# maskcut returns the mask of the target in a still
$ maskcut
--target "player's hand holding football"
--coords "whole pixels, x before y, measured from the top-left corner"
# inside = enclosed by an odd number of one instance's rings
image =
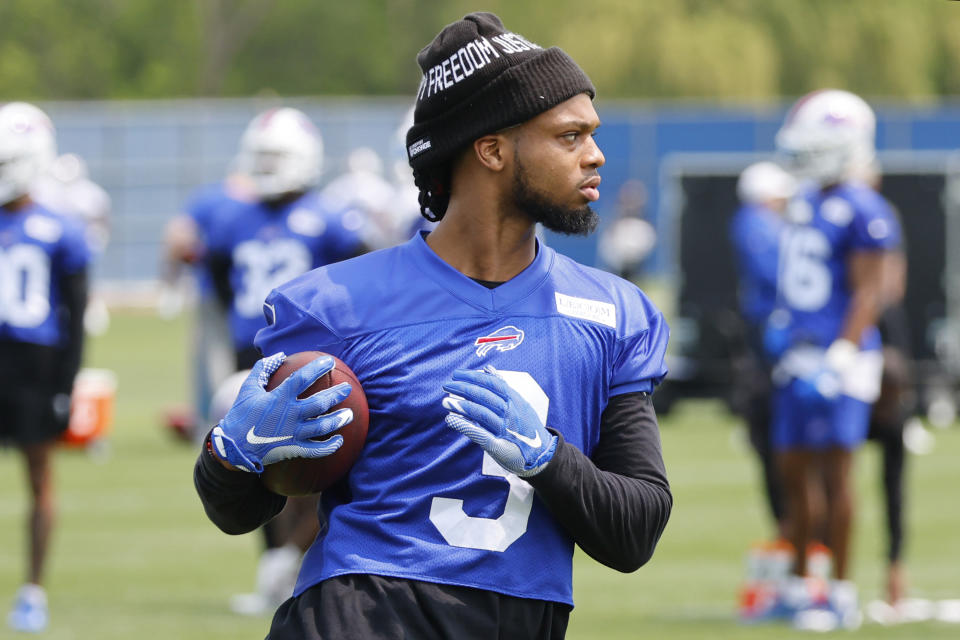
[[[351,409],[342,409],[327,414],[329,409],[343,401],[352,392],[349,383],[342,383],[302,399],[298,398],[315,380],[334,368],[334,360],[329,357],[320,357],[297,370],[269,393],[265,388],[270,378],[286,357],[282,352],[258,361],[243,384],[233,405],[227,414],[211,432],[211,441],[219,457],[241,470],[260,473],[266,465],[293,458],[317,458],[330,455],[340,447],[343,441],[342,436],[336,435],[324,440],[318,440],[352,421],[353,415]]]
[[[448,394],[443,401],[443,406],[450,412],[445,419],[448,426],[464,435],[480,446],[505,469],[521,477],[528,477],[539,473],[553,457],[557,446],[557,437],[548,431],[534,410],[497,372],[492,366],[487,366],[483,371],[457,370],[443,387]]]

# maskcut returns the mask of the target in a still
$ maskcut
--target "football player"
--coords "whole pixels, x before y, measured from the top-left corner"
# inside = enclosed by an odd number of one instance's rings
[[[787,224],[785,214],[788,201],[795,193],[796,183],[792,176],[774,162],[764,161],[750,165],[742,172],[737,182],[737,194],[741,204],[731,220],[730,235],[738,270],[738,297],[746,334],[746,355],[738,365],[741,374],[736,377],[738,403],[747,423],[750,441],[760,459],[768,505],[776,523],[778,537],[785,538],[782,490],[770,445],[770,410],[771,390],[769,361],[764,353],[763,336],[767,319],[777,305],[777,281],[780,241]]]
[[[768,346],[779,359],[773,373],[775,385],[772,440],[784,481],[791,540],[798,551],[793,579],[784,594],[799,626],[821,618],[819,608],[831,613],[837,625],[857,626],[860,618],[855,585],[849,579],[849,545],[854,506],[851,473],[853,454],[866,437],[872,405],[881,390],[882,356],[876,323],[885,301],[887,265],[900,243],[900,229],[889,204],[875,191],[855,179],[874,158],[875,115],[867,103],[851,92],[821,89],[801,98],[790,110],[775,139],[789,169],[808,186],[787,211],[791,222],[782,242],[778,286],[779,309],[771,315]],[[824,528],[833,557],[833,580],[826,602],[811,602],[806,583],[806,549],[816,532]],[[817,469],[822,469],[828,491],[812,479]]]
[[[362,212],[327,198],[313,190],[320,178],[323,146],[321,136],[306,114],[290,107],[267,110],[253,118],[241,138],[237,170],[249,178],[253,199],[234,202],[211,219],[206,244],[206,257],[216,293],[227,312],[236,371],[250,369],[261,356],[253,341],[256,334],[266,324],[263,311],[264,300],[273,288],[314,268],[364,253],[367,249],[367,220]],[[273,609],[292,591],[293,581],[302,554],[317,532],[316,498],[291,498],[282,514],[263,526],[266,549],[259,562],[256,592],[234,596],[231,604],[235,612],[254,616]]]
[[[256,471],[289,457],[323,457],[339,447],[340,436],[325,438],[351,416],[327,411],[350,393],[349,385],[337,385],[300,401],[295,395],[333,364],[324,356],[301,368],[268,394],[261,385],[287,354],[314,348],[339,356],[359,376],[371,408],[366,445],[348,476],[322,495],[323,530],[305,556],[294,597],[279,606],[269,638],[563,638],[572,606],[572,560],[575,545],[607,566],[629,573],[650,559],[672,506],[650,394],[664,377],[668,328],[661,313],[637,287],[613,275],[575,263],[536,240],[535,224],[568,234],[589,234],[598,222],[590,204],[598,199],[603,155],[592,136],[600,123],[593,106],[594,86],[575,62],[559,48],[544,49],[511,32],[491,13],[473,13],[446,27],[417,57],[423,76],[407,147],[424,214],[438,225],[401,245],[318,269],[272,291],[265,307],[270,324],[257,335],[257,346],[270,357],[258,362],[228,415],[214,428],[195,467],[195,483],[209,517],[226,532],[248,531],[279,511],[286,499],[265,489]]]
[[[212,400],[217,390],[234,370],[234,356],[225,307],[215,294],[207,256],[208,239],[213,221],[237,204],[254,200],[249,178],[235,170],[221,181],[201,186],[191,195],[182,212],[171,219],[165,228],[165,245],[164,286],[160,304],[160,314],[169,315],[178,312],[182,304],[182,293],[179,289],[186,267],[192,271],[198,298],[195,315],[190,353],[190,367],[193,374],[193,407],[191,412],[170,411],[167,425],[178,436],[192,443],[199,441],[206,433],[204,426],[210,421]]]
[[[228,310],[229,325],[235,354],[235,370],[250,369],[260,356],[253,343],[257,331],[264,326],[263,305],[266,296],[273,288],[313,268],[355,256],[366,251],[365,237],[366,219],[358,209],[341,207],[313,191],[320,179],[323,144],[319,132],[305,114],[296,109],[285,107],[262,112],[250,122],[241,139],[237,169],[251,180],[253,201],[237,202],[212,219],[207,240],[207,255],[216,292]]]
[[[80,366],[83,337],[83,318],[87,295],[87,269],[90,257],[82,228],[71,219],[53,213],[35,203],[29,195],[30,186],[54,159],[54,129],[48,117],[32,104],[13,102],[0,107],[0,443],[15,446],[25,457],[31,501],[28,519],[29,553],[25,583],[19,591],[7,621],[10,627],[19,631],[39,632],[48,625],[47,597],[42,585],[55,508],[52,472],[52,452],[57,439],[67,426],[74,378]]]

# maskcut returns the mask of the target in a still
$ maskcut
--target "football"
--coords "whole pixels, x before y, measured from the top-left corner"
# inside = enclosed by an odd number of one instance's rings
[[[328,411],[349,407],[353,412],[353,421],[323,439],[339,433],[344,439],[342,446],[331,455],[315,459],[301,458],[282,461],[266,466],[260,478],[267,488],[276,493],[288,496],[300,496],[318,493],[327,488],[346,474],[359,455],[366,438],[369,419],[369,410],[365,394],[356,376],[348,366],[334,356],[335,366],[330,372],[317,379],[299,398],[304,398],[342,382],[350,382],[352,389],[350,395],[342,402]],[[295,371],[320,356],[329,355],[319,351],[306,351],[289,355],[271,377],[266,389],[272,390]]]

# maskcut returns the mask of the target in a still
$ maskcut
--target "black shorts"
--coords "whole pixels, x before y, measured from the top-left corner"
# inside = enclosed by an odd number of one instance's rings
[[[55,385],[60,367],[59,356],[60,350],[54,347],[9,341],[0,341],[0,443],[22,445],[41,443],[55,439],[68,427],[68,407],[56,407],[57,390]]]
[[[571,609],[567,604],[514,597],[480,589],[369,575],[346,575],[331,578],[284,602],[274,616],[268,640],[454,640],[487,639],[561,640],[565,635]]]

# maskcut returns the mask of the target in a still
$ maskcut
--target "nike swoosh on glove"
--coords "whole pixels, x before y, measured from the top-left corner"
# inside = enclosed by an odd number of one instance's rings
[[[345,382],[321,391],[303,399],[298,398],[314,381],[334,368],[334,359],[328,356],[319,357],[297,370],[270,392],[265,389],[271,375],[278,369],[285,358],[285,354],[281,352],[258,361],[244,382],[233,405],[227,414],[211,432],[211,441],[219,456],[239,469],[250,472],[261,473],[266,465],[293,458],[320,458],[334,453],[343,443],[343,436],[337,435],[317,441],[352,421],[354,413],[348,408],[326,413],[332,407],[343,401],[352,391],[350,384]]]
[[[449,394],[443,398],[443,405],[449,412],[445,419],[447,426],[461,433],[480,446],[505,469],[521,477],[530,477],[540,472],[551,460],[556,450],[558,439],[548,431],[530,404],[503,379],[492,366],[486,366],[483,371],[457,370],[442,388]]]

